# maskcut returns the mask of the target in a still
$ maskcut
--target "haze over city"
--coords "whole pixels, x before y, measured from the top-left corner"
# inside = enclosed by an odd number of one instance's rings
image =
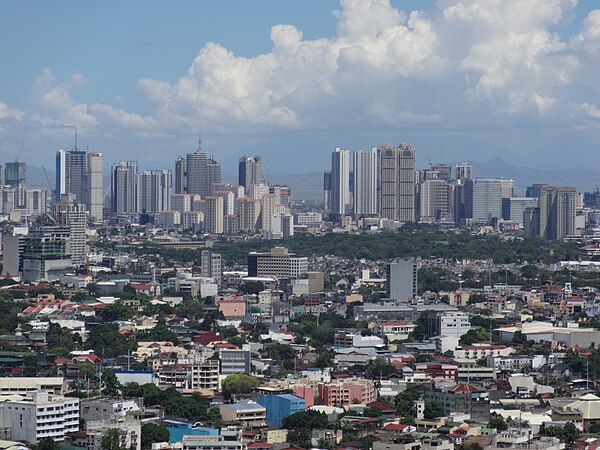
[[[297,174],[322,171],[336,146],[354,149],[409,141],[417,150],[418,165],[432,161],[487,160],[499,157],[514,165],[552,169],[588,166],[600,142],[600,93],[597,81],[600,46],[600,10],[593,10],[595,3],[571,0],[489,1],[344,1],[308,2],[139,2],[3,2],[0,7],[2,69],[0,73],[0,157],[9,162],[24,144],[21,159],[50,168],[57,148],[71,148],[75,130],[79,133],[79,145],[103,152],[108,162],[123,159],[141,160],[147,168],[172,167],[174,157],[194,150],[201,131],[206,151],[221,160],[224,173],[234,174],[240,154],[262,154],[265,167],[270,173]]]

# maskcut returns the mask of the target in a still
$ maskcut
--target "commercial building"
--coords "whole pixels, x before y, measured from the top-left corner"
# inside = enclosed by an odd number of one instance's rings
[[[138,203],[137,210],[141,212],[152,213],[156,213],[162,211],[166,211],[171,209],[170,204],[172,184],[172,175],[170,170],[148,170],[138,174],[137,182],[138,196]]]
[[[242,156],[239,161],[238,172],[238,184],[244,187],[247,193],[249,192],[252,186],[262,182],[262,165],[261,158],[257,156],[252,157]]]
[[[487,391],[472,384],[462,383],[453,386],[448,389],[426,389],[424,395],[425,402],[436,402],[442,409],[444,415],[447,416],[453,413],[461,413],[470,415],[470,419],[479,422],[488,422],[490,415],[490,401]]]
[[[387,265],[386,274],[386,297],[397,300],[411,300],[417,295],[418,271],[417,263],[413,260],[398,260]]]
[[[377,187],[378,165],[378,150],[375,146],[368,150],[358,150],[354,152],[354,166],[353,201],[354,205],[353,210],[356,215],[374,215],[378,213],[377,204]]]
[[[523,228],[524,222],[525,212],[527,208],[536,208],[538,205],[538,198],[522,197],[513,197],[511,198],[503,198],[503,211],[502,215],[504,219],[518,222]]]
[[[401,144],[394,148],[388,142],[379,149],[379,194],[378,199],[380,216],[383,218],[404,223],[415,221],[416,158],[414,149],[408,144]]]
[[[600,342],[600,331],[590,328],[580,328],[575,324],[571,324],[566,327],[555,326],[551,323],[543,322],[532,322],[528,323],[524,323],[519,327],[504,327],[495,329],[500,333],[500,339],[504,342],[511,342],[516,332],[519,331],[525,335],[528,340],[532,340],[536,342],[546,341],[556,343],[562,343],[568,347],[572,347],[589,348],[591,344]]]
[[[344,215],[350,211],[351,203],[350,178],[350,154],[348,150],[337,148],[332,152],[331,159],[331,171],[327,177],[329,182],[325,185],[326,195],[326,209],[332,219],[336,219]]]
[[[468,314],[461,312],[441,312],[429,317],[429,330],[431,336],[453,336],[459,338],[468,332],[471,328]]]
[[[245,428],[265,427],[266,412],[266,408],[257,403],[250,402],[248,403],[237,403],[220,405],[219,408],[223,423],[239,423]]]
[[[212,195],[212,189],[213,183],[219,183],[221,180],[221,166],[213,157],[209,157],[204,153],[200,140],[196,152],[187,154],[185,168],[185,185],[186,193],[198,194],[204,197]]]
[[[87,209],[92,220],[96,222],[103,222],[104,198],[104,182],[103,155],[99,152],[93,152],[88,154],[88,159],[87,163],[88,169],[87,183],[88,181]]]
[[[250,352],[246,350],[228,349],[222,349],[219,351],[220,365],[220,375],[227,375],[241,373],[250,374],[251,368],[251,361]]]
[[[258,403],[262,406],[266,408],[266,424],[274,426],[281,427],[285,418],[295,413],[306,410],[306,404],[305,399],[293,394],[279,394],[277,395],[265,395],[259,398]]]
[[[129,215],[137,213],[137,183],[138,165],[137,161],[127,161],[112,165],[111,174],[111,205],[113,213],[119,215]]]
[[[69,246],[72,265],[77,268],[84,267],[87,261],[86,243],[87,239],[86,231],[87,221],[87,214],[85,204],[75,203],[71,194],[63,194],[60,201],[54,204],[54,217],[56,224],[69,229]]]
[[[575,234],[575,223],[577,194],[575,187],[567,187],[545,186],[541,188],[539,203],[539,218],[540,222],[539,231],[539,235],[546,239],[561,239]]]
[[[489,224],[496,220],[502,218],[502,180],[498,179],[470,179],[465,182],[464,188],[465,196],[465,218],[470,219],[475,223]]]
[[[276,247],[267,253],[252,252],[248,254],[248,277],[263,277],[286,278],[293,277],[298,278],[307,273],[308,269],[308,258],[296,256],[295,254],[289,252],[287,248],[281,247]]]
[[[201,250],[201,277],[212,278],[215,280],[216,284],[220,286],[222,282],[222,258],[221,254],[215,253],[211,250]]]
[[[441,221],[448,222],[453,221],[453,189],[451,184],[441,179],[433,179],[422,182],[419,187],[419,214],[421,222],[434,222]]]
[[[0,395],[8,396],[9,395],[16,395],[29,396],[36,392],[47,392],[54,395],[60,395],[64,393],[64,379],[61,377],[0,377]]]
[[[36,443],[45,438],[50,438],[56,441],[63,441],[71,433],[79,431],[79,399],[55,395],[40,391],[31,393],[31,398],[18,400],[8,400],[0,403],[0,427],[11,428],[11,439]]]

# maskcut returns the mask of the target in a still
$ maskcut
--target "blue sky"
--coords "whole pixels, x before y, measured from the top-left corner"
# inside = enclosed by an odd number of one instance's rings
[[[171,167],[176,156],[193,150],[200,128],[207,152],[216,154],[230,174],[238,157],[245,153],[262,153],[274,172],[297,173],[324,170],[334,145],[355,149],[390,142],[410,141],[416,147],[420,161],[488,160],[498,156],[518,165],[583,166],[579,159],[595,156],[600,143],[600,89],[596,80],[600,63],[600,12],[593,9],[597,2],[568,0],[488,0],[390,1],[384,0],[254,1],[24,1],[0,1],[0,157],[8,161],[24,141],[23,159],[50,167],[55,149],[72,145],[74,130],[78,129],[81,144],[105,152],[107,163],[123,159],[138,159],[147,168]]]

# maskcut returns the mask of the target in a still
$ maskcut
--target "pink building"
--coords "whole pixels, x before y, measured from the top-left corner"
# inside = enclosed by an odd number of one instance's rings
[[[318,386],[319,404],[330,406],[336,406],[356,403],[361,404],[365,404],[373,402],[377,400],[377,391],[372,380],[353,378],[354,379],[336,380],[329,383],[320,383]]]
[[[315,405],[315,389],[310,386],[298,386],[294,388],[293,393],[298,396],[305,400],[306,408],[309,408]]]

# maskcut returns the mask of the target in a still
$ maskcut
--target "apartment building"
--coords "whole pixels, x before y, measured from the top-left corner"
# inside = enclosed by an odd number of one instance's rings
[[[10,428],[12,440],[36,443],[45,438],[51,438],[56,441],[63,441],[68,434],[79,431],[79,399],[49,394],[45,392],[34,392],[30,399],[16,400],[9,400],[0,404],[0,428]]]
[[[318,394],[321,404],[329,406],[335,406],[351,404],[358,402],[360,404],[366,404],[377,400],[377,391],[372,380],[356,378],[349,379],[335,380],[329,383],[318,384]]]
[[[188,367],[188,387],[193,390],[207,389],[217,391],[219,387],[219,360],[206,360],[205,362],[198,364],[193,364]]]

